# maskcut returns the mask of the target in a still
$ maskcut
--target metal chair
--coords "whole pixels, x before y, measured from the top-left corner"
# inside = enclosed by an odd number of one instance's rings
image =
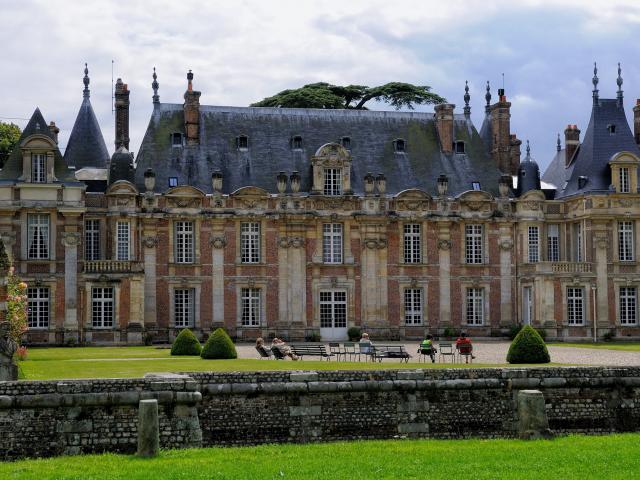
[[[431,363],[435,363],[435,358],[436,350],[433,346],[426,348],[421,347],[423,346],[419,346],[417,352],[419,354],[418,359],[419,364],[423,359],[426,364],[427,362],[427,358],[428,358],[433,362]]]
[[[344,351],[341,347],[340,343],[336,342],[330,342],[329,345],[329,353],[335,356],[337,361],[340,361],[340,358],[344,356],[346,361],[346,356]]]
[[[473,351],[473,345],[470,343],[464,343],[460,344],[457,344],[456,347],[458,354],[458,360],[462,363],[462,357],[465,357],[465,363],[469,363],[469,359],[472,362],[474,358]]]
[[[353,357],[359,355],[359,352],[356,351],[355,343],[353,342],[343,342],[345,362],[346,360],[346,356],[349,355],[349,360],[353,362]]]
[[[368,342],[360,342],[358,343],[359,353],[360,358],[365,357],[365,361],[368,361],[370,359],[373,361],[374,348],[372,344]]]
[[[439,343],[439,354],[442,362],[443,357],[450,357],[452,363],[455,363],[456,355],[456,350],[454,350],[453,345],[452,343]]]

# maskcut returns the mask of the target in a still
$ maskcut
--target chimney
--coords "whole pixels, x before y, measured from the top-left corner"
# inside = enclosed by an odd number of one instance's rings
[[[436,127],[441,146],[442,153],[453,153],[454,116],[453,114],[455,106],[454,104],[445,103],[434,106],[435,114]]]
[[[507,101],[504,89],[498,89],[499,101],[490,107],[491,119],[492,144],[491,155],[496,165],[503,173],[515,175],[517,172],[517,165],[513,166],[511,155],[510,112],[511,103]]]
[[[564,132],[565,134],[565,166],[569,165],[577,149],[580,144],[580,131],[576,125],[568,125]]]
[[[115,144],[116,150],[124,145],[127,150],[129,149],[129,93],[128,86],[122,82],[121,78],[118,78],[115,87]]]
[[[516,134],[510,134],[510,148],[509,152],[510,156],[510,167],[512,172],[517,171],[520,164],[521,151],[520,147],[523,141],[517,138]]]
[[[184,95],[184,104],[183,108],[184,112],[184,118],[186,138],[186,145],[195,145],[199,144],[199,119],[200,121],[199,109],[200,105],[199,100],[201,92],[193,90],[192,84],[193,74],[190,69],[187,75],[188,83],[188,88]]]
[[[58,144],[58,135],[60,131],[60,129],[56,126],[55,122],[51,121],[48,128],[49,128],[50,132],[52,135],[56,144]]]
[[[640,145],[640,99],[636,99],[636,107],[635,105],[633,109],[634,115],[634,137],[637,144]]]

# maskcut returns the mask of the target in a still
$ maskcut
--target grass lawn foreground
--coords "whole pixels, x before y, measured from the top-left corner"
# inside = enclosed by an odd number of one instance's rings
[[[557,343],[548,343],[547,346],[559,347],[578,348],[582,348],[602,350],[613,350],[635,352],[640,352],[640,343],[634,342],[624,343],[626,342],[610,342],[590,343],[586,342],[582,343],[571,343],[559,342]]]
[[[164,451],[156,459],[143,459],[130,455],[102,454],[0,463],[0,478],[5,480],[22,479],[128,479],[263,479],[479,479],[626,479],[637,478],[640,465],[638,450],[640,434],[618,434],[606,436],[570,436],[548,441],[492,440],[399,440],[344,442],[298,445],[266,445],[254,447],[197,449]]]

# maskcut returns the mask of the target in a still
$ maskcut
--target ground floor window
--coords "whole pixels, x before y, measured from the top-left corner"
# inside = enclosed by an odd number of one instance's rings
[[[484,321],[484,288],[466,288],[466,323],[469,325],[483,325]]]
[[[580,287],[567,287],[567,316],[569,325],[583,325],[585,317],[584,314],[584,288]]]
[[[404,302],[405,324],[410,325],[420,325],[423,321],[423,290],[420,288],[406,288],[404,291]]]
[[[194,307],[195,289],[191,288],[185,289],[174,289],[174,316],[175,326],[181,328],[194,326],[194,317],[195,309]]]
[[[242,326],[260,326],[261,320],[261,297],[259,288],[243,288],[241,292],[241,318]]]
[[[27,288],[28,311],[27,312],[27,322],[28,328],[47,328],[49,325],[49,299],[50,297],[49,288],[43,287]]]
[[[347,324],[347,316],[346,293],[345,291],[320,291],[320,324],[321,328],[346,328]]]
[[[104,328],[113,327],[114,323],[114,289],[111,287],[92,287],[92,326],[98,328]]]
[[[619,305],[620,325],[635,325],[637,322],[637,287],[620,287],[619,298]]]

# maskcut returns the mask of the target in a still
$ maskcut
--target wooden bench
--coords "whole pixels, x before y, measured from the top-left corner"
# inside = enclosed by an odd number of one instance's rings
[[[321,358],[325,358],[329,361],[334,354],[327,352],[324,344],[291,344],[292,353],[301,358],[301,359],[305,356],[317,356]]]
[[[407,352],[403,345],[373,345],[372,347],[373,351],[372,356],[374,360],[376,359],[380,362],[385,358],[397,358],[407,363],[412,356]]]

